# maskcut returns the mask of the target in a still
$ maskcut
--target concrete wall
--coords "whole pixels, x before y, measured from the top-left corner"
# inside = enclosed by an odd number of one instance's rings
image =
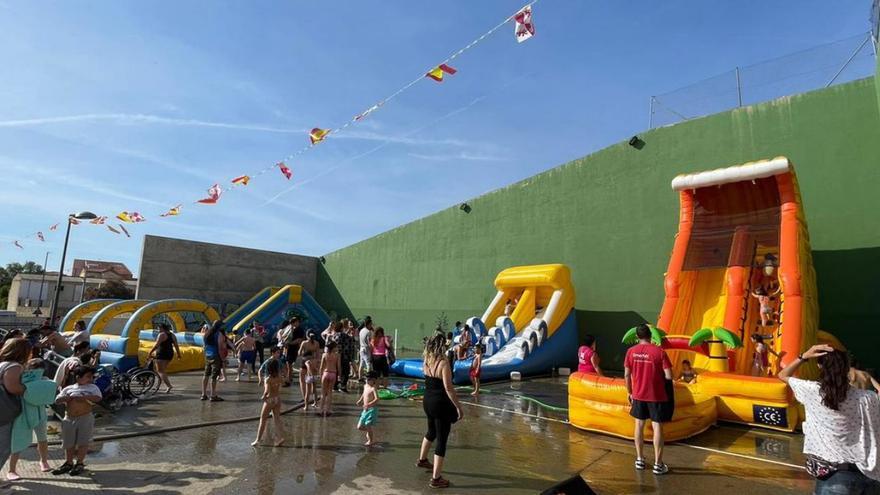
[[[619,340],[626,329],[640,321],[655,321],[663,299],[663,278],[677,225],[678,204],[669,182],[678,174],[727,166],[780,155],[788,156],[796,165],[810,230],[819,285],[822,328],[834,332],[856,351],[880,346],[880,307],[876,280],[880,280],[880,172],[880,117],[874,77],[644,132],[645,148],[638,150],[623,142],[531,178],[468,201],[473,210],[467,215],[455,206],[325,256],[327,262],[318,275],[318,299],[326,308],[358,315],[370,314],[385,328],[400,328],[403,345],[416,346],[444,312],[451,321],[481,314],[494,294],[492,282],[499,270],[513,265],[559,262],[571,265],[577,296],[576,310],[580,331],[598,335],[600,354],[607,365],[618,369],[624,349]],[[880,369],[879,355],[862,351],[862,360]]]
[[[261,289],[271,285],[299,284],[311,293],[315,293],[318,259],[313,257],[243,248],[146,235],[144,239],[139,275],[137,297],[144,299],[189,298],[201,300],[213,305],[223,311],[243,303]]]

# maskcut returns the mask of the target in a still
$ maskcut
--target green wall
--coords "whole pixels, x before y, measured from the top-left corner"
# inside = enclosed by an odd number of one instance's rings
[[[880,117],[873,77],[817,91],[644,132],[644,148],[636,149],[623,142],[512,185],[468,201],[473,210],[467,214],[453,207],[326,255],[326,265],[318,272],[318,301],[339,313],[368,314],[387,329],[399,328],[403,346],[414,347],[432,330],[439,314],[445,311],[450,321],[481,314],[495,293],[492,283],[499,270],[514,265],[560,262],[571,266],[577,293],[577,317],[581,331],[598,335],[603,361],[618,369],[624,348],[618,343],[624,330],[639,321],[655,321],[663,299],[663,278],[677,225],[678,203],[669,183],[675,175],[786,155],[796,164],[810,229],[819,284],[822,327],[839,335],[852,349],[876,349],[880,341],[880,284],[880,166]],[[865,363],[880,368],[875,354],[861,356]]]

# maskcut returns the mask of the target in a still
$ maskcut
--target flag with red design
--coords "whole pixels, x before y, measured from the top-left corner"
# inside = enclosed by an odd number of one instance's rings
[[[206,204],[215,204],[220,198],[222,193],[222,189],[219,184],[215,184],[208,189],[208,197],[198,200],[199,203]]]
[[[48,229],[51,231],[56,231],[59,224],[57,223],[53,225]]]
[[[131,212],[123,211],[115,217],[126,223],[138,223],[143,222],[146,220],[140,213],[136,212]]]
[[[69,219],[69,223],[73,225],[79,225],[80,223],[80,221],[75,218],[71,217]]]
[[[520,43],[531,38],[535,33],[535,28],[532,19],[532,13],[531,6],[527,5],[514,15],[515,25],[515,36],[518,42]]]
[[[286,178],[288,180],[290,180],[292,176],[292,170],[283,162],[278,162],[276,165],[278,166],[281,172]]]
[[[100,225],[106,224],[105,223],[108,217],[104,216],[100,216],[90,221],[91,224]]]
[[[444,74],[454,75],[457,71],[457,70],[450,66],[444,63],[436,67],[427,73],[426,76],[438,82],[442,82],[443,80]]]
[[[234,184],[239,185],[247,185],[251,179],[251,177],[247,175],[243,175],[235,178],[230,181]]]

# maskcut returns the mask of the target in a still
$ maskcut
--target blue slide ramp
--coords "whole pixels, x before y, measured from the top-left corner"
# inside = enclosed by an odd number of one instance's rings
[[[539,318],[535,318],[527,329],[504,343],[502,347],[490,355],[484,355],[481,371],[481,382],[487,382],[508,379],[511,372],[516,371],[524,376],[549,374],[553,368],[564,366],[573,367],[576,362],[578,331],[574,311],[571,311],[560,327],[550,336],[543,339],[539,336],[542,330],[546,336],[546,323]],[[392,372],[399,375],[418,378],[424,378],[422,359],[403,359],[395,362],[391,367]],[[472,362],[472,358],[462,361],[456,361],[453,370],[453,383],[458,384],[470,383],[469,370]],[[480,340],[486,343],[486,336]]]
[[[239,321],[232,329],[237,333],[243,332],[245,328],[249,327],[255,319],[275,332],[282,321],[294,315],[299,316],[303,321],[303,325],[306,330],[315,330],[322,331],[329,325],[330,317],[311,295],[300,286],[296,285],[288,285],[278,290],[250,313],[243,317]]]

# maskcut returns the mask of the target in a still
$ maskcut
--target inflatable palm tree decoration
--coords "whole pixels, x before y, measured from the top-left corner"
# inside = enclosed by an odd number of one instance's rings
[[[742,341],[736,334],[722,327],[716,327],[714,328],[704,328],[697,331],[692,335],[689,341],[689,346],[696,347],[705,343],[709,343],[709,356],[710,360],[707,367],[708,371],[721,372],[729,372],[727,349],[733,349],[742,347]]]
[[[664,331],[657,328],[652,325],[648,325],[651,332],[651,342],[656,345],[661,346],[664,339],[666,335]],[[622,343],[629,345],[633,345],[639,342],[638,336],[636,335],[637,327],[633,327],[627,331],[622,340]]]

